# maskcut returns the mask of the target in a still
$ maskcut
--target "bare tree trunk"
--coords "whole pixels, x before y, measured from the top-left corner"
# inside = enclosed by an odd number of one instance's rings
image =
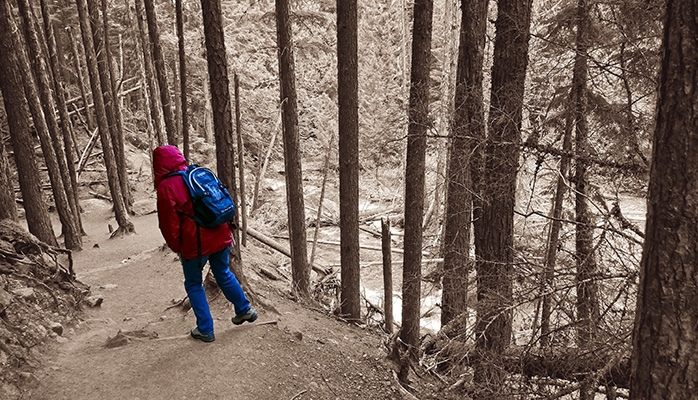
[[[183,28],[182,5],[182,0],[175,0],[176,10],[176,22],[178,42],[179,57],[180,97],[181,102],[180,109],[181,120],[182,124],[183,152],[185,159],[190,160],[189,151],[190,144],[189,137],[189,127],[187,102],[188,96],[187,97],[186,63]],[[244,230],[243,232],[243,246],[245,243]],[[241,189],[244,185],[241,180]]]
[[[258,171],[256,177],[253,195],[252,207],[252,211],[256,210],[259,206],[259,192],[260,186],[264,178],[266,169],[268,165],[271,154],[273,150],[277,135],[279,131],[282,120],[283,108],[283,103],[280,103],[279,110],[278,122],[273,130],[271,139],[264,157],[259,163]]]
[[[244,149],[240,113],[239,79],[237,74],[234,74],[234,86],[235,108],[235,122],[237,141],[237,155],[240,186],[238,207],[240,211],[240,219],[242,223],[241,244],[246,247],[247,233],[247,207],[245,187],[245,174]]]
[[[318,208],[313,236],[313,241],[310,258],[310,265],[314,265],[316,247],[322,214],[323,205],[326,189],[327,180],[329,172],[329,165],[330,157],[334,143],[334,136],[331,134],[329,141],[325,157],[323,171],[323,178],[321,186],[321,191],[318,203]]]
[[[105,71],[104,77],[108,77],[107,86],[111,93],[112,105],[114,120],[114,127],[110,130],[117,166],[117,170],[125,207],[128,212],[133,215],[133,198],[129,183],[125,154],[123,119],[121,108],[121,103],[119,100],[118,90],[117,77],[114,66],[114,62],[111,51],[111,46],[109,34],[109,26],[107,8],[107,0],[100,0],[102,11],[102,21],[104,42],[104,60],[106,64],[106,68],[100,69]],[[103,90],[106,83],[102,80],[102,84]],[[98,64],[100,59],[98,54]]]
[[[233,132],[229,84],[226,53],[223,30],[220,0],[201,0],[209,78],[214,122],[217,162],[217,171],[221,180],[231,193],[232,198],[237,198],[237,189],[234,169]],[[241,254],[239,246],[234,246],[231,250],[231,259],[230,268],[240,282],[247,293],[252,292],[243,271]],[[239,230],[234,230],[233,235],[235,242],[239,244]],[[236,213],[236,224],[240,216]]]
[[[48,73],[48,68],[35,27],[35,21],[31,7],[27,0],[18,0],[20,14],[22,18],[29,59],[23,48],[24,45],[18,35],[14,35],[18,57],[18,64],[22,71],[33,71],[22,75],[25,92],[36,131],[39,136],[42,150],[48,170],[57,211],[62,225],[66,249],[80,250],[82,246],[81,235],[74,219],[74,212],[76,205],[71,206],[70,198],[74,199],[68,190],[70,183],[65,158],[59,138],[59,130],[55,115],[54,101],[51,95]]]
[[[576,223],[576,257],[577,271],[576,278],[577,300],[577,325],[578,345],[583,350],[591,346],[596,333],[596,326],[599,316],[599,309],[596,283],[594,279],[597,271],[593,245],[594,219],[588,204],[587,173],[588,167],[584,157],[589,154],[588,129],[586,118],[586,96],[588,33],[589,26],[588,5],[586,0],[578,0],[577,7],[577,27],[576,52],[572,84],[574,104],[574,115],[576,134],[575,140],[577,157],[575,173]],[[595,392],[587,381],[580,386],[580,400],[592,400]]]
[[[119,228],[111,235],[134,233],[135,229],[128,216],[121,192],[116,162],[109,133],[109,125],[107,121],[106,110],[102,93],[99,73],[88,9],[88,3],[93,0],[76,0],[85,52],[96,115],[105,164],[116,218]]]
[[[404,218],[405,224],[403,274],[403,291],[402,326],[399,337],[408,347],[411,360],[416,360],[418,355],[420,329],[421,269],[423,234],[422,227],[424,212],[426,137],[428,124],[429,94],[429,81],[431,52],[433,0],[416,0],[414,7],[414,19],[412,49],[411,76],[409,103],[409,117],[405,179],[405,207]],[[406,382],[410,364],[402,363],[399,375],[400,380]]]
[[[177,131],[171,104],[171,97],[169,87],[167,80],[166,71],[163,52],[161,47],[159,31],[153,0],[144,0],[148,31],[152,49],[152,54],[154,62],[154,69],[158,84],[166,131],[168,144],[177,146]]]
[[[358,43],[357,0],[337,1],[337,43],[338,65],[339,139],[340,212],[341,260],[341,314],[355,321],[361,317],[360,288],[358,208],[359,196],[359,144],[358,121]]]
[[[75,62],[75,67],[82,99],[84,104],[84,109],[89,131],[93,131],[96,129],[96,125],[94,117],[90,111],[89,92],[85,83],[82,66],[82,58],[78,48],[78,42],[74,35],[71,27],[67,25],[66,30],[69,36],[69,40],[72,44],[71,49]]]
[[[3,140],[0,140],[0,220],[5,219],[10,219],[14,221],[18,221],[18,216],[15,197],[13,188],[14,188],[11,177],[10,165]],[[1,65],[3,61],[0,61],[0,75],[5,74],[4,67]],[[2,92],[4,87],[2,83],[0,82],[0,92]],[[0,43],[0,49],[3,49],[2,43]],[[5,101],[3,98],[3,104]]]
[[[65,99],[65,95],[63,87],[60,82],[60,68],[58,52],[53,26],[50,20],[49,11],[45,0],[40,0],[44,27],[49,54],[49,60],[53,78],[53,87],[58,107],[61,123],[61,131],[63,139],[64,152],[67,164],[67,178],[64,174],[64,182],[71,185],[66,190],[68,198],[75,220],[76,227],[79,231],[81,235],[85,234],[81,219],[78,191],[77,178],[75,166],[75,150],[73,146],[71,127],[72,127]]]
[[[492,72],[491,96],[489,118],[489,135],[485,149],[486,154],[482,193],[482,231],[475,233],[482,236],[479,242],[477,269],[478,298],[477,319],[475,330],[477,351],[483,361],[476,366],[474,380],[481,390],[480,398],[501,398],[501,393],[506,375],[500,367],[502,355],[510,343],[511,333],[512,270],[514,257],[513,224],[523,104],[524,87],[528,57],[528,46],[532,1],[500,0],[498,4],[498,16],[495,24],[496,34]]]
[[[454,126],[452,127],[449,153],[450,157],[448,170],[446,211],[444,221],[444,268],[441,325],[445,325],[462,313],[467,312],[468,278],[470,270],[470,246],[473,200],[472,202],[471,155],[477,144],[474,139],[483,136],[485,127],[482,86],[487,7],[488,0],[461,1],[461,21],[457,76],[456,81]]]
[[[34,151],[34,141],[30,133],[29,124],[29,117],[26,110],[25,96],[16,57],[17,51],[12,39],[15,34],[16,30],[8,0],[0,0],[0,51],[3,55],[0,59],[0,87],[3,97],[18,176],[28,230],[40,240],[52,246],[57,246],[57,242],[46,203],[41,190],[41,181]]]
[[[383,275],[384,291],[384,329],[386,333],[391,334],[393,333],[393,303],[392,299],[393,293],[392,270],[391,240],[390,225],[390,220],[387,218],[381,218],[382,244]]]
[[[568,177],[570,166],[570,157],[566,155],[562,155],[560,163],[560,173],[557,179],[556,189],[551,212],[551,223],[547,244],[546,254],[544,262],[544,273],[542,290],[541,323],[541,328],[540,345],[542,349],[549,346],[551,333],[550,322],[552,311],[552,290],[554,283],[554,273],[559,243],[559,236],[562,226],[562,220],[563,202],[567,187],[566,180]],[[572,147],[572,122],[570,116],[567,119],[563,141],[563,154],[570,154]]]
[[[146,88],[143,92],[147,106],[150,112],[151,119],[155,133],[156,142],[158,146],[166,144],[167,140],[163,127],[164,122],[163,120],[162,109],[158,95],[159,91],[157,81],[154,77],[155,73],[153,63],[148,37],[144,20],[143,2],[139,0],[135,0],[136,19],[138,26],[138,44],[143,54],[138,56],[141,60],[141,69],[142,81]]]
[[[301,298],[309,298],[310,270],[307,258],[307,252],[304,199],[303,192],[299,134],[297,108],[297,97],[295,83],[295,65],[293,53],[292,34],[289,5],[289,0],[276,0],[275,4],[280,82],[280,101],[282,105],[283,125],[284,160],[286,175],[286,188],[289,223],[289,233],[292,258],[292,281],[293,289]]]
[[[633,336],[630,398],[648,400],[693,398],[698,389],[698,364],[695,359],[698,346],[697,302],[698,252],[698,206],[695,201],[686,201],[696,197],[698,176],[698,152],[696,148],[698,93],[695,89],[698,64],[689,60],[698,60],[698,25],[696,21],[697,0],[667,0],[662,49],[662,67],[660,73],[649,187],[646,235],[640,267],[637,306]]]

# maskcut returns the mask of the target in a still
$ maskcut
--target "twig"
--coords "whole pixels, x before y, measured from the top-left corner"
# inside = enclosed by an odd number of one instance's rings
[[[305,389],[307,390],[303,390],[291,398],[291,400],[296,400],[294,399],[301,398],[299,397],[308,391],[309,390]]]

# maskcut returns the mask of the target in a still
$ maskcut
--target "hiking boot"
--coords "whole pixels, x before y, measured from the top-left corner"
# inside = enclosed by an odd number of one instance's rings
[[[246,321],[250,323],[254,322],[258,317],[258,315],[256,311],[252,308],[250,308],[244,315],[232,317],[231,320],[234,325],[239,325],[245,322]]]
[[[203,334],[199,331],[198,327],[196,327],[192,329],[190,333],[193,338],[196,339],[200,340],[204,342],[212,342],[216,339],[214,333],[209,334],[207,335]]]

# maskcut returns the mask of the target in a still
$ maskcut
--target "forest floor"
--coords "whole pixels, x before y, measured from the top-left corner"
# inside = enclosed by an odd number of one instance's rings
[[[99,307],[87,307],[60,335],[50,334],[40,349],[40,364],[23,367],[15,389],[2,392],[14,399],[88,400],[103,399],[295,399],[385,399],[444,398],[437,388],[418,378],[410,388],[412,395],[399,385],[387,356],[389,337],[373,324],[350,324],[333,316],[321,306],[302,305],[290,293],[290,266],[287,258],[249,237],[242,253],[245,274],[252,291],[251,299],[260,316],[255,323],[235,326],[229,321],[235,311],[222,295],[209,299],[215,322],[216,342],[204,343],[189,337],[189,330],[196,325],[192,311],[174,304],[185,298],[181,266],[176,255],[166,247],[158,227],[153,189],[140,191],[151,184],[142,170],[133,217],[136,234],[110,238],[110,230],[117,227],[108,201],[91,198],[83,199],[83,250],[73,254],[73,267],[79,281],[90,286],[91,295],[104,298]],[[337,246],[329,250],[329,257],[340,259]],[[269,269],[280,279],[269,278]]]

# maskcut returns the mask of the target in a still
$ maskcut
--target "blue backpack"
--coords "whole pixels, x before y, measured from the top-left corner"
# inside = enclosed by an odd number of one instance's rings
[[[224,223],[232,221],[235,214],[235,204],[228,191],[217,176],[210,169],[193,164],[191,164],[184,170],[168,173],[167,177],[178,175],[182,176],[192,198],[194,213],[192,217],[198,226],[209,228],[214,228]]]

